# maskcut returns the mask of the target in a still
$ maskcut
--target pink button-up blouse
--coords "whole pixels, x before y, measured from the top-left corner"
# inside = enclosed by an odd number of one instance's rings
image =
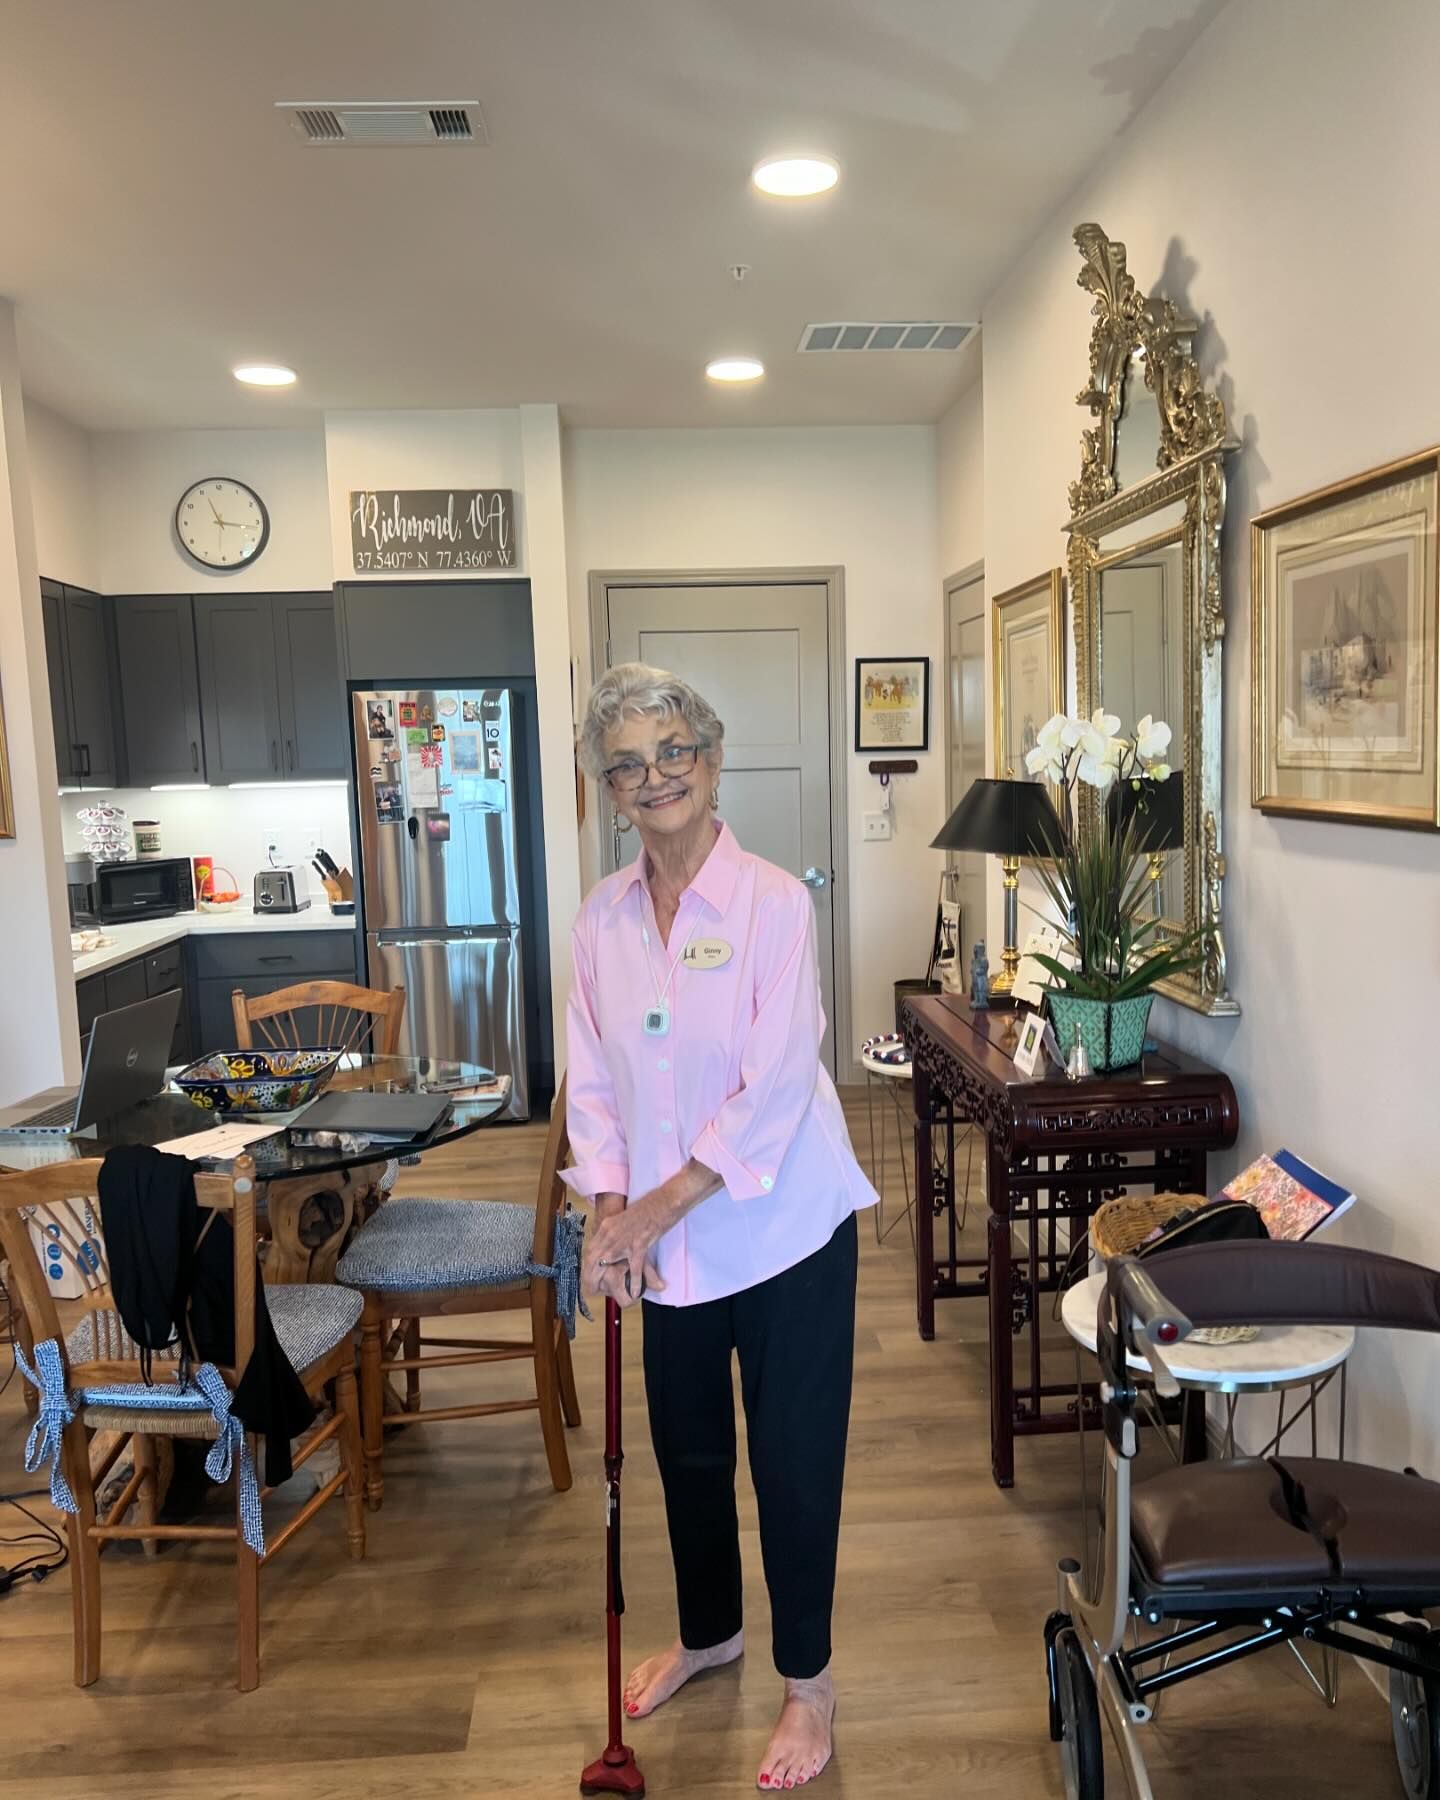
[[[722,824],[714,848],[680,900],[668,947],[659,938],[643,856],[598,884],[583,903],[573,931],[574,978],[568,1008],[568,1125],[575,1164],[561,1176],[582,1197],[611,1191],[637,1199],[679,1171],[692,1156],[725,1182],[659,1240],[653,1256],[667,1287],[646,1297],[668,1305],[695,1304],[739,1292],[788,1269],[824,1246],[843,1219],[878,1198],[854,1158],[838,1095],[818,1056],[823,1032],[813,906],[808,890],[791,875],[743,850]],[[686,962],[683,948],[720,942],[732,952],[718,967]],[[669,1028],[662,1036],[645,1032],[645,1015],[664,1002]]]

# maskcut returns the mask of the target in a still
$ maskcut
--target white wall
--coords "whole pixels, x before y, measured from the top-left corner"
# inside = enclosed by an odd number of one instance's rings
[[[1225,684],[1226,924],[1239,1021],[1209,1021],[1167,1004],[1156,1009],[1158,1030],[1227,1068],[1238,1090],[1243,1128],[1237,1150],[1214,1165],[1211,1188],[1262,1150],[1287,1145],[1355,1188],[1362,1199],[1338,1237],[1440,1265],[1440,1220],[1431,1177],[1440,1143],[1430,1096],[1440,984],[1440,837],[1268,818],[1249,807],[1249,516],[1264,507],[1437,441],[1440,343],[1432,315],[1440,278],[1440,234],[1429,228],[1440,165],[1432,76],[1440,60],[1440,10],[1421,0],[1309,0],[1302,34],[1286,0],[1255,0],[1227,8],[984,308],[986,586],[994,593],[1063,559],[1067,483],[1077,473],[1083,416],[1072,400],[1086,373],[1090,316],[1069,231],[1092,218],[1128,245],[1130,272],[1208,321],[1200,345],[1245,447],[1230,461],[1225,556]],[[1373,1339],[1361,1344],[1352,1374],[1352,1451],[1440,1475],[1435,1339]]]
[[[68,959],[66,896],[60,826],[55,800],[56,775],[26,433],[13,305],[0,300],[0,715],[13,811],[13,835],[0,843],[0,1105],[79,1075],[78,1030]]]
[[[567,502],[572,523],[569,547],[572,625],[585,620],[587,574],[596,569],[729,569],[841,565],[845,570],[847,722],[850,838],[852,1022],[858,1036],[893,1027],[893,979],[923,973],[930,945],[941,858],[927,846],[944,817],[943,705],[935,676],[942,645],[934,429],[928,426],[807,429],[576,431],[568,441]],[[919,757],[920,774],[896,780],[895,835],[889,843],[860,843],[860,814],[878,805],[879,786],[849,749],[854,658],[918,653],[932,658],[931,751]],[[593,831],[587,840],[587,881],[597,869]],[[589,647],[576,634],[583,675],[589,677]]]
[[[984,393],[983,380],[977,377],[937,422],[936,441],[939,525],[939,563],[943,580],[982,560],[985,549]]]
[[[95,512],[96,494],[91,435],[33,400],[25,400],[24,408],[38,568],[42,576],[93,590],[99,590],[98,533]]]
[[[98,433],[91,438],[96,498],[96,581],[91,583],[107,594],[319,591],[332,586],[324,435],[320,428],[268,431],[238,430]],[[182,552],[172,526],[176,504],[187,486],[207,475],[232,476],[252,487],[265,503],[271,522],[269,542],[260,559],[229,574],[208,574]]]

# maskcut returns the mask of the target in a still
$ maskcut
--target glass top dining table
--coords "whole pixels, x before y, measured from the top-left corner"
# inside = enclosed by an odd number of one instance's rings
[[[321,1146],[302,1146],[292,1141],[288,1127],[303,1125],[303,1109],[287,1114],[221,1113],[198,1107],[173,1087],[74,1136],[6,1140],[0,1147],[0,1164],[12,1169],[31,1169],[69,1160],[99,1157],[121,1145],[158,1145],[212,1130],[223,1122],[259,1126],[273,1124],[273,1134],[247,1144],[244,1152],[254,1159],[258,1179],[265,1183],[325,1175],[434,1150],[462,1139],[497,1118],[509,1099],[509,1080],[477,1065],[395,1055],[347,1054],[325,1092],[424,1093],[454,1094],[448,1115],[425,1140],[399,1144],[349,1139]],[[197,1166],[219,1168],[229,1163],[197,1158]],[[496,1085],[480,1093],[465,1094],[492,1082]]]

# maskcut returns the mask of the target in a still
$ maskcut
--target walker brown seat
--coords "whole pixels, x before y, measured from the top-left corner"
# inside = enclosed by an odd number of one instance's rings
[[[1126,1350],[1148,1357],[1159,1393],[1178,1391],[1161,1353],[1198,1326],[1328,1324],[1440,1332],[1440,1275],[1420,1266],[1349,1248],[1265,1241],[1220,1243],[1110,1263],[1100,1309],[1098,1343],[1104,1399],[1107,1475],[1103,1568],[1087,1579],[1075,1562],[1061,1563],[1060,1608],[1045,1625],[1052,1735],[1061,1745],[1068,1800],[1103,1800],[1101,1713],[1111,1726],[1133,1800],[1155,1800],[1136,1733],[1165,1689],[1269,1647],[1301,1640],[1389,1668],[1397,1752],[1406,1791],[1417,1800],[1440,1797],[1440,1638],[1420,1615],[1440,1603],[1440,1485],[1412,1474],[1341,1461],[1290,1456],[1185,1465],[1132,1485],[1131,1463],[1138,1450],[1137,1391]],[[1126,1632],[1135,1618],[1173,1630],[1127,1649]]]

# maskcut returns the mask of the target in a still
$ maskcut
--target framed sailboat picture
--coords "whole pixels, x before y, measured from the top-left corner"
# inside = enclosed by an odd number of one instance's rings
[[[1432,449],[1270,509],[1252,520],[1252,802],[1263,812],[1424,829],[1440,829],[1440,793],[1437,788],[1437,598],[1440,594],[1440,452]]]

